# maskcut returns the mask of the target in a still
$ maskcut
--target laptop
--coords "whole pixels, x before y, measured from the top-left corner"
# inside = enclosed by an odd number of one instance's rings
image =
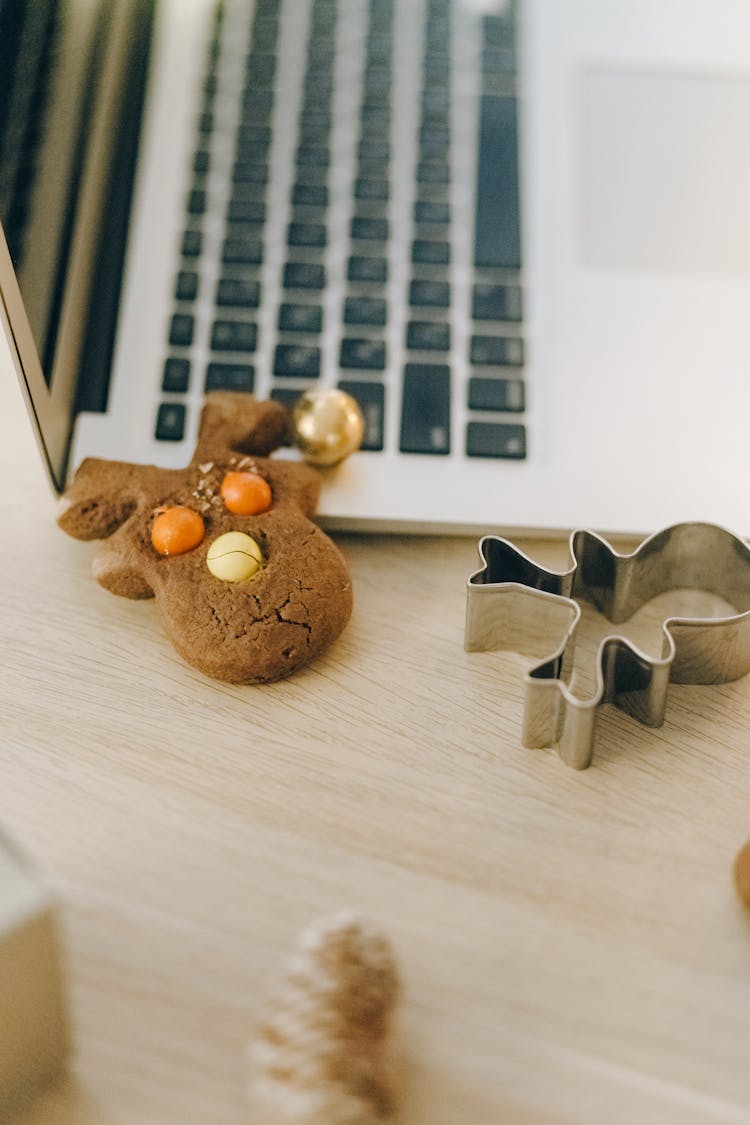
[[[359,400],[365,420],[363,449],[325,474],[320,520],[331,529],[418,533],[506,531],[554,534],[585,526],[612,533],[644,533],[686,519],[710,520],[746,533],[750,383],[750,6],[737,0],[624,2],[615,0],[61,0],[0,0],[0,68],[6,93],[0,101],[0,304],[11,363],[20,376],[53,484],[58,491],[85,456],[182,466],[190,460],[205,390],[226,387],[291,404],[307,388],[341,386]]]

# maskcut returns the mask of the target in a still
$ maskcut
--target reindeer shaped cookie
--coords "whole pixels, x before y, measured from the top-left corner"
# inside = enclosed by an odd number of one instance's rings
[[[313,468],[296,462],[268,459],[268,454],[284,442],[289,422],[281,405],[225,392],[206,396],[195,454],[186,469],[175,470],[95,459],[85,459],[61,501],[58,525],[75,538],[105,540],[94,562],[94,575],[101,585],[117,595],[133,598],[155,597],[167,637],[186,660],[211,677],[235,683],[261,683],[282,678],[313,659],[337,638],[349,619],[352,605],[351,583],[342,556],[330,539],[309,518],[317,506],[321,477]]]

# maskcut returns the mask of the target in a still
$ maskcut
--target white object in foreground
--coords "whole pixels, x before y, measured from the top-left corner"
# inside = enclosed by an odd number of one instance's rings
[[[0,1120],[15,1107],[24,1103],[60,1072],[67,1052],[68,1038],[52,897],[43,880],[4,834],[0,831]]]

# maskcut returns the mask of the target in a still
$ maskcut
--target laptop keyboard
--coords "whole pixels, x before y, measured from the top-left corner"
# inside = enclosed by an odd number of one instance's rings
[[[312,385],[337,385],[358,399],[365,418],[364,450],[416,455],[522,459],[527,453],[518,171],[515,22],[512,14],[478,16],[452,0],[309,0],[257,0],[254,6],[226,0],[215,8],[174,284],[174,310],[169,321],[155,436],[165,442],[182,440],[195,393],[224,388],[274,398],[291,407],[301,392]]]

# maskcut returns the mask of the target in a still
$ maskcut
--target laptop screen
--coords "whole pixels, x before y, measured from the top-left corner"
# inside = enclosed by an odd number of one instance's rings
[[[135,147],[136,132],[127,127],[133,66],[145,71],[145,53],[136,28],[145,3],[137,0],[0,0],[0,74],[4,80],[0,107],[0,307],[55,485],[62,487],[73,415],[87,393],[84,385],[89,378],[106,383],[119,287],[120,253],[125,237],[114,234],[114,223],[125,227],[134,154],[126,155],[123,146]],[[102,280],[102,261],[106,255],[110,277]],[[96,335],[95,354],[91,355],[90,340]]]
[[[86,147],[86,127],[99,39],[102,33],[101,12],[94,3],[63,3],[58,0],[0,0],[0,72],[4,77],[5,94],[0,103],[0,216],[45,378],[51,381],[65,281],[71,258],[78,191]]]

